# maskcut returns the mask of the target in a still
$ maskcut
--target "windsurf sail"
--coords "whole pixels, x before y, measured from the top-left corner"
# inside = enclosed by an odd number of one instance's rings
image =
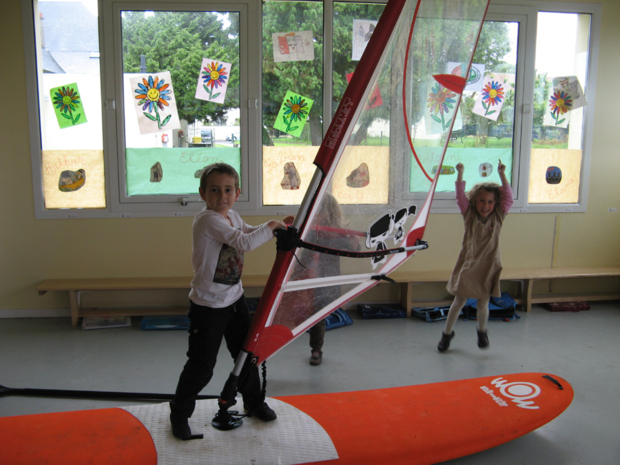
[[[459,62],[468,72],[488,5],[488,0],[389,0],[334,116],[314,162],[317,168],[292,227],[279,232],[277,256],[243,349],[231,377],[239,376],[244,367],[261,363],[339,307],[377,284],[417,251],[426,247],[423,237],[434,193],[466,80],[462,77],[448,74],[448,62]],[[389,145],[377,147],[365,144],[368,128],[377,123],[389,124]]]

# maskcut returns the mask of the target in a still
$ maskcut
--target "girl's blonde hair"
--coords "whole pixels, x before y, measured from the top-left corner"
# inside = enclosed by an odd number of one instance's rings
[[[348,221],[346,221],[343,212],[339,203],[331,193],[326,192],[319,208],[318,215],[322,218],[322,222],[326,225],[342,228],[348,226]]]
[[[466,194],[466,198],[468,199],[470,206],[475,208],[477,201],[481,191],[490,192],[494,194],[496,205],[498,205],[501,201],[502,192],[500,188],[501,186],[495,183],[486,182],[474,185]]]

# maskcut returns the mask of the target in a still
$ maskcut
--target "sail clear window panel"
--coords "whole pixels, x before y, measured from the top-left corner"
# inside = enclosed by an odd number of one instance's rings
[[[123,64],[124,121],[126,196],[149,195],[194,194],[198,191],[200,175],[205,166],[217,162],[227,162],[241,174],[241,154],[239,96],[239,13],[216,11],[151,11],[138,10],[121,12]]]
[[[262,201],[263,205],[299,205],[315,170],[313,162],[323,138],[323,93],[324,89],[323,68],[323,2],[299,2],[265,1],[263,5],[262,30],[262,160]]]
[[[584,96],[587,87],[591,18],[590,14],[554,13],[540,12],[538,16],[536,60],[536,75],[534,99],[534,116],[532,132],[532,152],[529,175],[528,202],[534,204],[575,204],[579,202],[584,141],[585,109],[586,102]],[[557,25],[561,25],[561,34],[558,38]]]
[[[492,182],[501,183],[497,170],[499,160],[505,165],[507,178],[512,180],[515,110],[515,88],[517,64],[518,22],[485,21],[460,104],[459,110],[456,114],[449,99],[442,109],[431,89],[428,94],[429,107],[420,124],[427,128],[438,125],[440,121],[455,118],[450,140],[436,189],[437,193],[455,191],[456,165],[461,162],[464,166],[464,179],[470,187],[479,182]],[[424,176],[415,163],[411,163],[410,192],[416,192],[416,186],[425,186]],[[432,148],[420,147],[420,157],[427,161],[431,176],[438,170]],[[447,61],[445,73],[463,75],[464,71],[459,62]]]
[[[288,292],[284,292],[278,306],[271,325],[281,325],[287,327],[292,331],[303,323],[308,324],[306,320],[314,315],[317,315],[317,321],[323,318],[316,314],[322,310],[327,312],[337,304],[337,300],[355,288],[356,286],[352,284],[345,285],[318,287],[311,287],[301,290]]]
[[[106,207],[100,84],[98,31],[96,2],[88,1],[65,3],[42,0],[35,3],[35,33],[39,114],[40,118],[39,128],[41,140],[41,174],[45,209],[97,209]],[[76,17],[80,17],[80,31],[76,31],[72,24]],[[87,31],[86,40],[79,34]]]

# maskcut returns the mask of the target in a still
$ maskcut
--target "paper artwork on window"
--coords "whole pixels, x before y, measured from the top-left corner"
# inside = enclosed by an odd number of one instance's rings
[[[562,171],[559,167],[555,166],[551,166],[547,168],[547,169],[545,177],[547,184],[560,184],[562,180]]]
[[[372,91],[369,95],[366,103],[363,108],[363,111],[383,105],[383,101],[381,95],[378,85],[376,83]],[[347,82],[350,83],[354,73],[347,73],[346,76]]]
[[[427,98],[426,125],[427,133],[432,134],[440,134],[446,131],[452,123],[452,119],[456,116],[456,120],[453,129],[456,130],[462,126],[462,120],[459,113],[455,113],[456,94],[433,80],[429,84]]]
[[[198,99],[223,104],[225,99],[231,67],[230,63],[223,62],[207,58],[203,58],[195,96]]]
[[[483,83],[483,79],[485,72],[485,65],[472,63],[471,65],[469,74],[464,91],[469,92],[482,92]],[[464,77],[465,70],[462,64],[457,62],[448,62],[446,70],[446,73]]]
[[[493,172],[493,166],[491,163],[485,162],[486,163],[481,163],[479,166],[479,175],[484,178],[489,177]]]
[[[298,32],[276,33],[272,34],[274,62],[305,61],[314,61],[314,44],[312,31],[296,31]]]
[[[274,128],[292,135],[296,137],[300,136],[304,127],[308,116],[313,104],[313,100],[290,91],[287,91],[274,125]]]
[[[346,186],[353,188],[363,188],[369,185],[370,181],[369,167],[367,163],[363,162],[355,169],[351,173],[346,179]]]
[[[332,193],[341,205],[387,204],[390,184],[389,178],[390,164],[390,156],[389,146],[352,146],[348,145],[342,154],[340,162],[333,175],[332,188]]]
[[[58,187],[61,192],[73,192],[78,190],[83,187],[86,181],[86,174],[84,169],[78,169],[77,171],[67,170],[62,171],[59,177]]]
[[[163,72],[136,76],[130,78],[130,82],[139,128],[141,134],[148,134],[158,132],[164,130],[181,129],[170,73],[168,70]]]
[[[306,146],[293,145],[289,146],[263,146],[263,205],[297,205],[301,203],[305,194],[308,182],[301,181],[311,179],[317,167],[313,163],[318,150],[318,146]],[[294,163],[295,169],[300,179],[299,189],[283,189],[282,183],[283,179],[283,167],[288,163]]]
[[[378,21],[368,20],[361,20],[357,19],[353,21],[352,48],[352,61],[359,61],[373,33]]]
[[[446,165],[442,165],[440,173],[440,175],[451,175],[455,173],[455,167]],[[432,169],[432,175],[436,174],[438,167],[438,165],[434,165]]]
[[[161,181],[163,177],[163,170],[162,166],[160,162],[156,162],[151,168],[150,173],[150,182],[161,182]]]
[[[301,179],[299,174],[293,162],[287,162],[284,166],[284,176],[280,184],[283,190],[296,190],[300,188],[301,184]]]
[[[477,114],[493,121],[497,121],[504,103],[506,95],[506,84],[504,78],[498,75],[488,75],[484,77],[482,89],[473,107],[473,113]]]
[[[561,88],[552,87],[547,100],[547,106],[542,123],[546,126],[550,126],[554,127],[567,128],[570,120],[570,114],[573,104],[573,99],[571,94]]]
[[[577,203],[579,199],[579,193],[582,158],[582,151],[570,149],[532,149],[529,180],[528,203]]]
[[[585,96],[579,80],[576,76],[567,76],[563,77],[557,77],[553,78],[552,83],[554,90],[562,90],[570,94],[572,99],[572,103],[571,110],[575,110],[584,106],[587,104]]]
[[[50,89],[50,93],[58,123],[61,129],[74,126],[80,124],[86,123],[87,121],[82,103],[82,99],[79,93],[77,83],[74,83],[57,87]]]
[[[106,204],[105,195],[105,182],[103,154],[103,150],[46,150],[42,150],[43,186],[45,205],[45,209],[76,208],[105,208]]]

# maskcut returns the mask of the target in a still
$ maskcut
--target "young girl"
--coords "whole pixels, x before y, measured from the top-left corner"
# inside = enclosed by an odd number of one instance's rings
[[[502,268],[500,259],[499,238],[503,221],[513,203],[511,188],[505,176],[505,168],[500,159],[497,170],[502,182],[502,186],[492,183],[477,184],[465,196],[465,183],[463,177],[464,168],[462,163],[457,164],[456,200],[464,220],[464,236],[461,250],[446,289],[455,296],[438,346],[439,352],[444,352],[449,348],[451,340],[455,335],[453,327],[468,298],[477,298],[478,347],[484,349],[488,347],[487,323],[489,314],[488,306],[490,297],[501,297],[500,288],[500,276]]]
[[[338,202],[332,194],[326,192],[317,215],[315,225],[330,228],[345,228],[348,224]],[[307,257],[306,265],[316,277],[336,276],[340,274],[340,256],[315,253],[309,253]],[[307,242],[321,243],[329,247],[346,250],[351,248],[354,238],[331,232],[317,229],[311,231],[307,238]],[[326,322],[324,318],[309,330],[310,338],[311,357],[309,361],[310,365],[316,366],[322,363],[322,351],[326,329]],[[334,291],[327,288],[316,288],[314,292],[314,305],[318,310],[330,300],[330,294]]]

